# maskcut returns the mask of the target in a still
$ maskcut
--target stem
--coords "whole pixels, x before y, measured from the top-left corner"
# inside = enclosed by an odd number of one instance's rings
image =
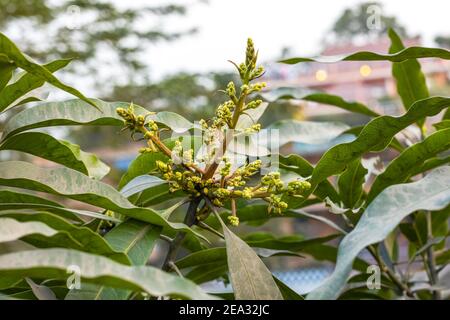
[[[415,297],[411,291],[408,286],[401,281],[383,262],[375,248],[372,246],[368,246],[368,250],[377,262],[381,268],[389,277],[402,293],[406,293],[406,294],[411,297]]]
[[[438,274],[436,270],[436,265],[433,247],[431,244],[426,251],[426,259],[427,263],[426,265],[429,271],[428,273],[429,275],[430,285],[433,286],[438,283]],[[428,242],[432,241],[433,237],[432,230],[432,226],[431,211],[426,212],[427,232],[427,240]],[[433,299],[437,300],[441,300],[441,293],[437,290],[433,290]]]
[[[179,249],[186,235],[186,231],[178,231],[175,237],[170,244],[165,260],[161,270],[168,271],[172,268],[172,264],[176,258]],[[196,198],[191,200],[185,217],[184,222],[189,228],[196,223],[196,214],[197,208],[200,202],[200,198]]]

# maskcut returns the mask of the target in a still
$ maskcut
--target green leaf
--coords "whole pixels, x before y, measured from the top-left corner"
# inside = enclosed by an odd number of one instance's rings
[[[286,93],[286,90],[292,91],[296,92],[294,88],[281,88],[279,90],[285,93],[274,97],[274,92],[269,92],[261,95],[265,98],[271,101],[284,100],[294,99],[295,100],[301,100],[313,102],[335,106],[340,108],[351,112],[358,113],[372,117],[376,117],[380,115],[363,104],[358,102],[344,100],[342,97],[325,93],[315,93],[303,95],[292,94]]]
[[[110,168],[93,154],[82,151],[79,146],[63,140],[56,139],[46,133],[38,132],[25,132],[12,137],[0,145],[0,150],[14,150],[28,153],[60,164],[88,175],[93,178],[100,180],[109,172]]]
[[[443,121],[433,124],[433,126],[437,129],[435,130],[440,130],[449,129],[450,127],[450,120],[443,120]]]
[[[401,62],[409,59],[428,58],[434,57],[443,59],[450,60],[450,51],[444,49],[438,48],[414,47],[410,47],[393,54],[382,54],[364,51],[355,53],[348,55],[330,56],[326,56],[310,58],[299,57],[282,60],[278,62],[289,64],[296,64],[302,62],[309,62],[332,63],[343,61],[382,61]]]
[[[40,77],[30,73],[25,73],[20,79],[13,83],[9,85],[1,92],[0,97],[0,112],[7,110],[10,105],[29,92],[44,85],[45,80]],[[71,59],[64,59],[60,60],[56,60],[43,66],[50,72],[54,72],[68,65],[71,61]],[[17,104],[13,106],[17,106]]]
[[[57,231],[49,227],[45,224],[40,222],[30,222],[22,223],[10,218],[0,218],[0,242],[5,242],[14,241],[31,234],[40,234],[47,237],[51,237],[57,233]]]
[[[258,108],[245,111],[245,113],[241,116],[240,117],[236,126],[236,129],[240,130],[241,129],[245,129],[250,127],[254,124],[258,123],[258,121],[266,110],[269,104],[267,103],[262,103]]]
[[[100,256],[67,249],[43,249],[39,250],[24,251],[0,255],[0,271],[2,275],[0,286],[11,277],[24,277],[52,279],[60,279],[64,280],[68,278],[67,267],[75,265],[79,267],[82,288],[85,283],[93,283],[136,291],[143,291],[155,296],[169,296],[190,299],[218,299],[215,297],[207,294],[195,284],[190,281],[149,266],[126,266]]]
[[[129,182],[122,188],[120,192],[123,196],[128,197],[129,197],[135,194],[143,191],[147,189],[162,185],[163,184],[167,184],[167,181],[161,179],[157,177],[149,175],[142,175],[135,178]]]
[[[8,213],[0,215],[0,219],[3,225],[3,219],[13,220],[16,221],[17,229],[26,230],[28,233],[18,231],[16,238],[8,241],[21,239],[28,243],[40,248],[59,247],[64,247],[97,254],[107,257],[124,264],[130,264],[130,261],[125,253],[109,245],[107,241],[102,237],[88,228],[76,226],[53,214],[41,212],[41,213],[24,214],[16,213]],[[37,227],[42,224],[53,231],[52,234],[40,232],[42,230]],[[26,225],[28,229],[24,229]]]
[[[425,75],[422,72],[420,63],[415,59],[408,59],[401,62],[394,62],[392,65],[392,72],[397,84],[397,91],[401,98],[405,109],[407,109],[412,106],[415,102],[429,97],[429,92],[426,83]],[[405,49],[401,39],[393,29],[389,29],[389,37],[391,41],[391,45],[389,49],[389,54],[394,54]],[[421,120],[419,125],[423,125],[423,120]]]
[[[425,116],[432,116],[437,114],[450,105],[450,98],[436,97],[431,98],[417,101],[404,115],[398,117],[386,116],[382,116],[374,119],[365,126],[354,141],[337,145],[327,151],[321,158],[315,168],[311,179],[312,189],[331,175],[341,173],[349,163],[367,152],[384,150],[390,143],[394,135]]]
[[[53,291],[49,288],[47,286],[39,285],[35,283],[29,278],[25,278],[26,281],[29,285],[32,290],[33,294],[40,300],[57,300],[55,295]]]
[[[339,293],[345,285],[352,268],[353,261],[364,248],[370,245],[384,240],[397,226],[403,219],[411,213],[418,210],[438,210],[447,206],[450,201],[450,167],[437,168],[421,180],[413,183],[394,185],[384,190],[367,208],[353,231],[348,234],[342,241],[339,246],[339,251],[335,269],[332,275],[318,288],[314,290],[308,295],[307,299],[334,299],[338,297]]]
[[[60,102],[51,102],[40,104],[24,110],[11,118],[5,125],[2,139],[4,140],[17,133],[36,128],[56,126],[81,125],[96,125],[123,126],[124,122],[116,113],[116,109],[120,107],[127,108],[130,103],[120,102],[105,102],[100,100],[94,99],[98,109],[90,108],[86,102],[78,99],[74,99]],[[149,112],[141,107],[135,105],[134,110],[136,115],[145,115]]]
[[[105,240],[111,245],[114,250],[122,252],[128,255],[133,265],[138,266],[142,266],[146,264],[152,252],[162,228],[135,220],[130,219],[115,227],[105,235]],[[112,288],[91,284],[85,286],[84,290],[71,290],[66,297],[66,300],[105,300],[114,299],[122,300],[126,299],[132,291]]]
[[[370,203],[382,190],[391,185],[406,182],[414,173],[414,175],[418,174],[417,168],[427,160],[442,152],[449,150],[450,146],[450,129],[445,129],[434,133],[422,141],[413,145],[405,150],[386,167],[383,173],[377,176],[374,181],[367,198],[367,203]]]
[[[148,208],[140,208],[135,206],[111,186],[96,180],[94,180],[76,171],[66,168],[55,168],[53,169],[41,168],[29,163],[18,161],[0,162],[0,185],[11,186],[65,196],[69,198],[91,204],[106,209],[114,211],[135,219],[153,224],[178,230],[182,230],[193,233],[202,238],[204,238],[195,232],[184,224],[170,222],[163,217],[165,213],[156,211]]]
[[[47,69],[43,66],[39,65],[32,61],[23,54],[10,39],[7,38],[4,34],[0,33],[0,54],[4,54],[11,60],[19,67],[31,74],[42,79],[56,87],[73,95],[77,97],[91,105],[97,108],[95,104],[91,100],[86,97],[80,92],[74,88],[64,84],[60,81]]]
[[[340,194],[343,203],[346,207],[351,209],[356,207],[363,193],[363,185],[365,181],[365,176],[368,172],[366,168],[363,167],[359,158],[349,163],[346,170],[340,175],[338,182]]]
[[[292,142],[311,144],[323,144],[328,142],[340,135],[345,131],[349,129],[349,126],[343,123],[333,122],[316,122],[308,121],[286,120],[281,120],[270,125],[264,130],[258,134],[258,143],[264,145],[276,145],[281,146],[287,143]],[[270,136],[273,140],[271,144],[267,141],[267,135],[265,130],[278,130],[278,137],[273,137],[272,133]]]
[[[13,72],[16,68],[16,65],[12,62],[5,56],[4,55],[0,55],[0,93],[2,93],[4,88],[5,88],[12,77],[13,73]]]
[[[142,153],[137,156],[130,164],[126,172],[122,177],[119,183],[118,188],[120,190],[131,181],[137,177],[148,174],[152,172],[156,171],[156,161],[160,160],[161,161],[167,161],[169,158],[164,154],[160,152],[153,152],[151,153]]]
[[[273,278],[271,273],[253,250],[245,242],[230,231],[217,214],[217,217],[221,222],[225,238],[226,245],[227,259],[230,276],[235,298],[237,300],[282,300],[283,298],[280,291]]]

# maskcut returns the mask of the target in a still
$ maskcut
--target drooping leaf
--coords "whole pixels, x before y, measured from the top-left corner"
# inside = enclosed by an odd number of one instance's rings
[[[404,108],[406,109],[412,106],[415,102],[429,97],[429,92],[426,83],[425,76],[421,70],[421,66],[417,59],[408,59],[401,62],[394,62],[392,65],[392,73],[397,85],[397,91],[401,98]],[[394,54],[405,49],[402,41],[398,34],[393,29],[389,29],[389,37],[391,41],[391,45],[389,49],[389,54]],[[423,125],[423,119],[420,119],[419,124]]]
[[[135,220],[130,219],[115,227],[105,235],[105,239],[115,250],[125,253],[131,261],[132,265],[139,266],[145,265],[151,254],[158,238],[161,228]],[[127,290],[112,288],[101,285],[90,284],[84,286],[84,290],[71,290],[65,298],[67,300],[102,300],[117,299],[122,300],[127,298],[132,291]]]
[[[228,267],[235,298],[237,300],[282,300],[283,298],[273,278],[271,273],[253,250],[241,239],[231,232],[223,222],[218,214],[216,213],[217,218],[220,220],[225,238]]]
[[[155,296],[169,296],[190,299],[218,299],[215,297],[207,294],[200,288],[190,281],[149,266],[126,266],[100,256],[67,249],[43,249],[39,250],[24,251],[0,255],[0,271],[3,276],[0,280],[0,287],[6,279],[13,277],[50,278],[64,280],[68,278],[68,266],[78,266],[81,279],[81,284],[96,283],[112,287],[127,289],[134,291],[143,291]]]
[[[29,278],[25,278],[26,281],[29,285],[32,290],[33,294],[40,300],[56,300],[56,297],[54,293],[51,289],[46,286],[42,285],[39,285],[34,282]]]
[[[367,203],[370,203],[382,190],[391,185],[405,182],[413,174],[418,175],[417,168],[427,160],[442,152],[449,150],[450,146],[450,129],[446,129],[435,132],[424,140],[411,146],[404,151],[387,166],[383,172],[375,178],[367,198]]]
[[[423,179],[414,183],[394,185],[386,189],[378,195],[366,209],[354,230],[344,237],[339,246],[339,251],[335,269],[332,275],[318,288],[314,290],[308,295],[307,299],[336,299],[344,286],[351,271],[353,261],[364,248],[370,245],[381,241],[390,234],[395,227],[408,215],[417,210],[438,210],[447,206],[450,201],[450,167],[443,167],[434,170]]]
[[[45,81],[44,79],[31,73],[25,73],[20,79],[13,83],[9,85],[1,92],[0,97],[0,112],[4,111],[12,107],[11,105],[20,98],[31,91],[44,85]],[[68,65],[72,61],[69,59],[62,59],[60,60],[56,60],[43,66],[50,72],[54,72]],[[13,106],[17,106],[17,104]]]
[[[436,129],[437,130],[442,130],[450,128],[450,120],[443,120],[443,121],[433,124],[433,125]]]
[[[45,133],[39,132],[25,132],[20,134],[13,136],[0,145],[0,150],[14,150],[28,153],[60,164],[88,175],[93,178],[100,180],[109,172],[110,168],[93,154],[82,151],[79,146],[63,140],[59,140]]]
[[[11,78],[12,78],[13,72],[16,68],[16,66],[14,62],[9,60],[5,55],[0,55],[0,93],[4,92],[2,91],[7,85]]]
[[[57,168],[53,169],[41,168],[29,163],[18,161],[9,161],[0,163],[0,185],[18,187],[37,191],[41,191],[64,196],[76,200],[91,204],[99,207],[117,212],[135,219],[161,226],[164,226],[178,230],[184,230],[192,234],[192,229],[181,223],[170,222],[163,217],[162,213],[148,208],[142,208],[136,207],[111,186],[96,180],[94,180],[76,171],[66,168]]]
[[[365,176],[367,173],[367,169],[362,166],[360,159],[356,159],[348,164],[347,168],[340,176],[338,181],[340,196],[345,207],[352,209],[356,206],[362,195],[363,191],[363,185],[365,180]]]
[[[66,85],[59,80],[46,68],[32,61],[23,54],[11,40],[4,35],[5,34],[0,33],[0,54],[4,54],[11,60],[19,67],[31,74],[42,79],[56,87],[69,93],[77,97],[91,105],[96,107],[95,103],[93,102],[76,89],[67,85]]]
[[[131,264],[125,252],[117,250],[113,247],[101,236],[88,228],[76,226],[50,213],[39,212],[30,214],[8,213],[0,215],[0,221],[14,220],[17,230],[26,230],[16,234],[16,238],[8,241],[21,239],[28,243],[40,248],[59,247],[64,247],[97,254],[107,257],[124,264]],[[41,225],[51,229],[54,233],[41,232]],[[9,221],[11,229],[14,223]],[[1,227],[6,228],[7,223]]]
[[[430,58],[434,57],[443,59],[450,60],[450,51],[444,49],[438,48],[414,47],[410,47],[393,54],[383,54],[364,51],[355,53],[348,55],[330,56],[326,56],[310,58],[306,58],[302,57],[286,59],[278,62],[289,64],[296,64],[302,62],[309,62],[332,63],[343,61],[382,61],[401,62],[409,59]]]
[[[366,152],[375,151],[382,151],[389,145],[394,135],[423,117],[435,115],[450,105],[450,99],[441,97],[432,97],[432,98],[421,100],[417,102],[403,115],[398,117],[386,116],[382,116],[374,119],[366,125],[354,141],[337,145],[327,151],[321,158],[316,166],[312,175],[311,181],[313,188],[330,176],[341,172],[345,169],[346,165]]]

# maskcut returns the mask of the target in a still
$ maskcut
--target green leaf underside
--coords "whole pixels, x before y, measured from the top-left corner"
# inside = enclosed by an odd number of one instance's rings
[[[170,222],[163,217],[161,213],[148,208],[142,208],[136,207],[111,186],[96,180],[94,180],[76,171],[66,168],[57,168],[53,169],[41,168],[26,162],[16,161],[0,162],[0,185],[17,187],[46,192],[63,196],[117,212],[135,219],[161,226],[194,233],[203,239],[203,237],[195,232],[184,224],[178,223]]]
[[[80,272],[82,289],[84,283],[94,283],[136,291],[144,291],[155,296],[169,296],[190,299],[218,299],[215,297],[207,294],[191,281],[164,272],[156,268],[148,266],[126,266],[100,256],[67,249],[45,249],[41,250],[24,251],[0,255],[0,271],[3,276],[0,280],[0,287],[6,279],[12,277],[51,278],[64,280],[68,278],[68,266],[77,266]]]
[[[383,190],[388,186],[404,182],[413,175],[418,175],[417,168],[426,161],[434,157],[440,153],[449,150],[450,146],[450,129],[447,129],[438,131],[429,136],[422,141],[406,149],[385,168],[384,172],[377,176],[372,185],[367,198],[367,203],[369,203]]]
[[[301,57],[282,60],[279,62],[287,64],[294,64],[302,62],[309,62],[332,63],[343,61],[383,61],[387,60],[393,62],[401,62],[409,59],[430,58],[434,57],[443,59],[450,60],[450,51],[438,48],[414,47],[409,47],[394,54],[383,54],[364,51],[355,53],[348,55],[332,56],[328,56],[309,58],[305,58]]]
[[[15,150],[31,154],[60,164],[88,175],[93,178],[100,180],[109,172],[110,168],[93,154],[82,151],[79,146],[63,140],[58,140],[47,134],[40,132],[25,132],[20,134],[13,136],[0,145],[0,150]]]
[[[123,102],[107,102],[96,99],[91,99],[96,103],[98,110],[93,108],[88,108],[86,102],[76,99],[59,102],[50,102],[38,105],[22,111],[10,119],[5,126],[4,131],[3,140],[17,133],[36,128],[56,126],[82,125],[124,126],[124,120],[116,114],[116,108],[128,108],[129,103]],[[189,122],[184,118],[176,113],[163,111],[149,117],[148,120],[153,119],[157,122],[166,126],[177,132],[183,132],[193,127],[193,124]],[[134,105],[134,111],[136,115],[148,115],[149,111],[142,107]]]
[[[363,185],[365,181],[365,176],[367,173],[367,169],[363,167],[359,158],[353,161],[349,164],[347,168],[339,177],[338,182],[341,199],[344,204],[346,208],[354,208],[357,204],[363,192]]]
[[[446,166],[441,168],[436,169],[421,180],[413,183],[395,185],[383,190],[367,208],[353,231],[344,237],[339,246],[339,251],[335,269],[332,275],[316,289],[311,292],[307,297],[309,299],[336,299],[343,288],[351,271],[353,262],[359,253],[366,247],[370,245],[381,241],[388,236],[401,220],[411,213],[418,210],[438,210],[447,206],[450,201],[450,167]]]

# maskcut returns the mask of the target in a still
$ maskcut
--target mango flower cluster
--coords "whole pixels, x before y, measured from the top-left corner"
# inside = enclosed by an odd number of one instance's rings
[[[126,110],[122,108],[117,108],[117,114],[124,119],[125,129],[129,129],[133,134],[141,133],[149,146],[140,150],[143,152],[162,152],[168,156],[169,160],[156,162],[157,171],[162,178],[169,182],[171,192],[182,190],[195,198],[207,197],[214,206],[220,207],[231,208],[231,215],[227,218],[232,225],[237,226],[239,222],[236,206],[236,199],[261,199],[267,202],[269,212],[282,213],[289,205],[282,199],[287,196],[302,197],[310,187],[309,182],[301,180],[292,181],[288,183],[283,183],[279,172],[272,172],[266,175],[260,175],[262,160],[257,160],[245,164],[233,170],[231,161],[226,155],[226,151],[237,130],[235,130],[240,116],[252,109],[256,109],[261,106],[262,101],[258,99],[254,100],[248,99],[251,94],[259,92],[267,85],[263,82],[251,82],[264,74],[264,67],[256,65],[258,54],[255,50],[252,40],[248,38],[245,62],[238,64],[233,63],[237,69],[242,83],[237,90],[235,82],[230,82],[224,91],[228,99],[217,107],[214,118],[207,120],[201,119],[199,123],[203,132],[204,142],[206,153],[200,158],[195,158],[193,149],[184,150],[181,141],[175,141],[175,146],[170,150],[160,139],[158,124],[144,116],[136,116],[132,106]],[[258,122],[247,128],[240,128],[240,132],[248,135],[260,132],[261,126]],[[206,204],[197,211],[197,220],[203,220],[208,216],[211,210]]]

